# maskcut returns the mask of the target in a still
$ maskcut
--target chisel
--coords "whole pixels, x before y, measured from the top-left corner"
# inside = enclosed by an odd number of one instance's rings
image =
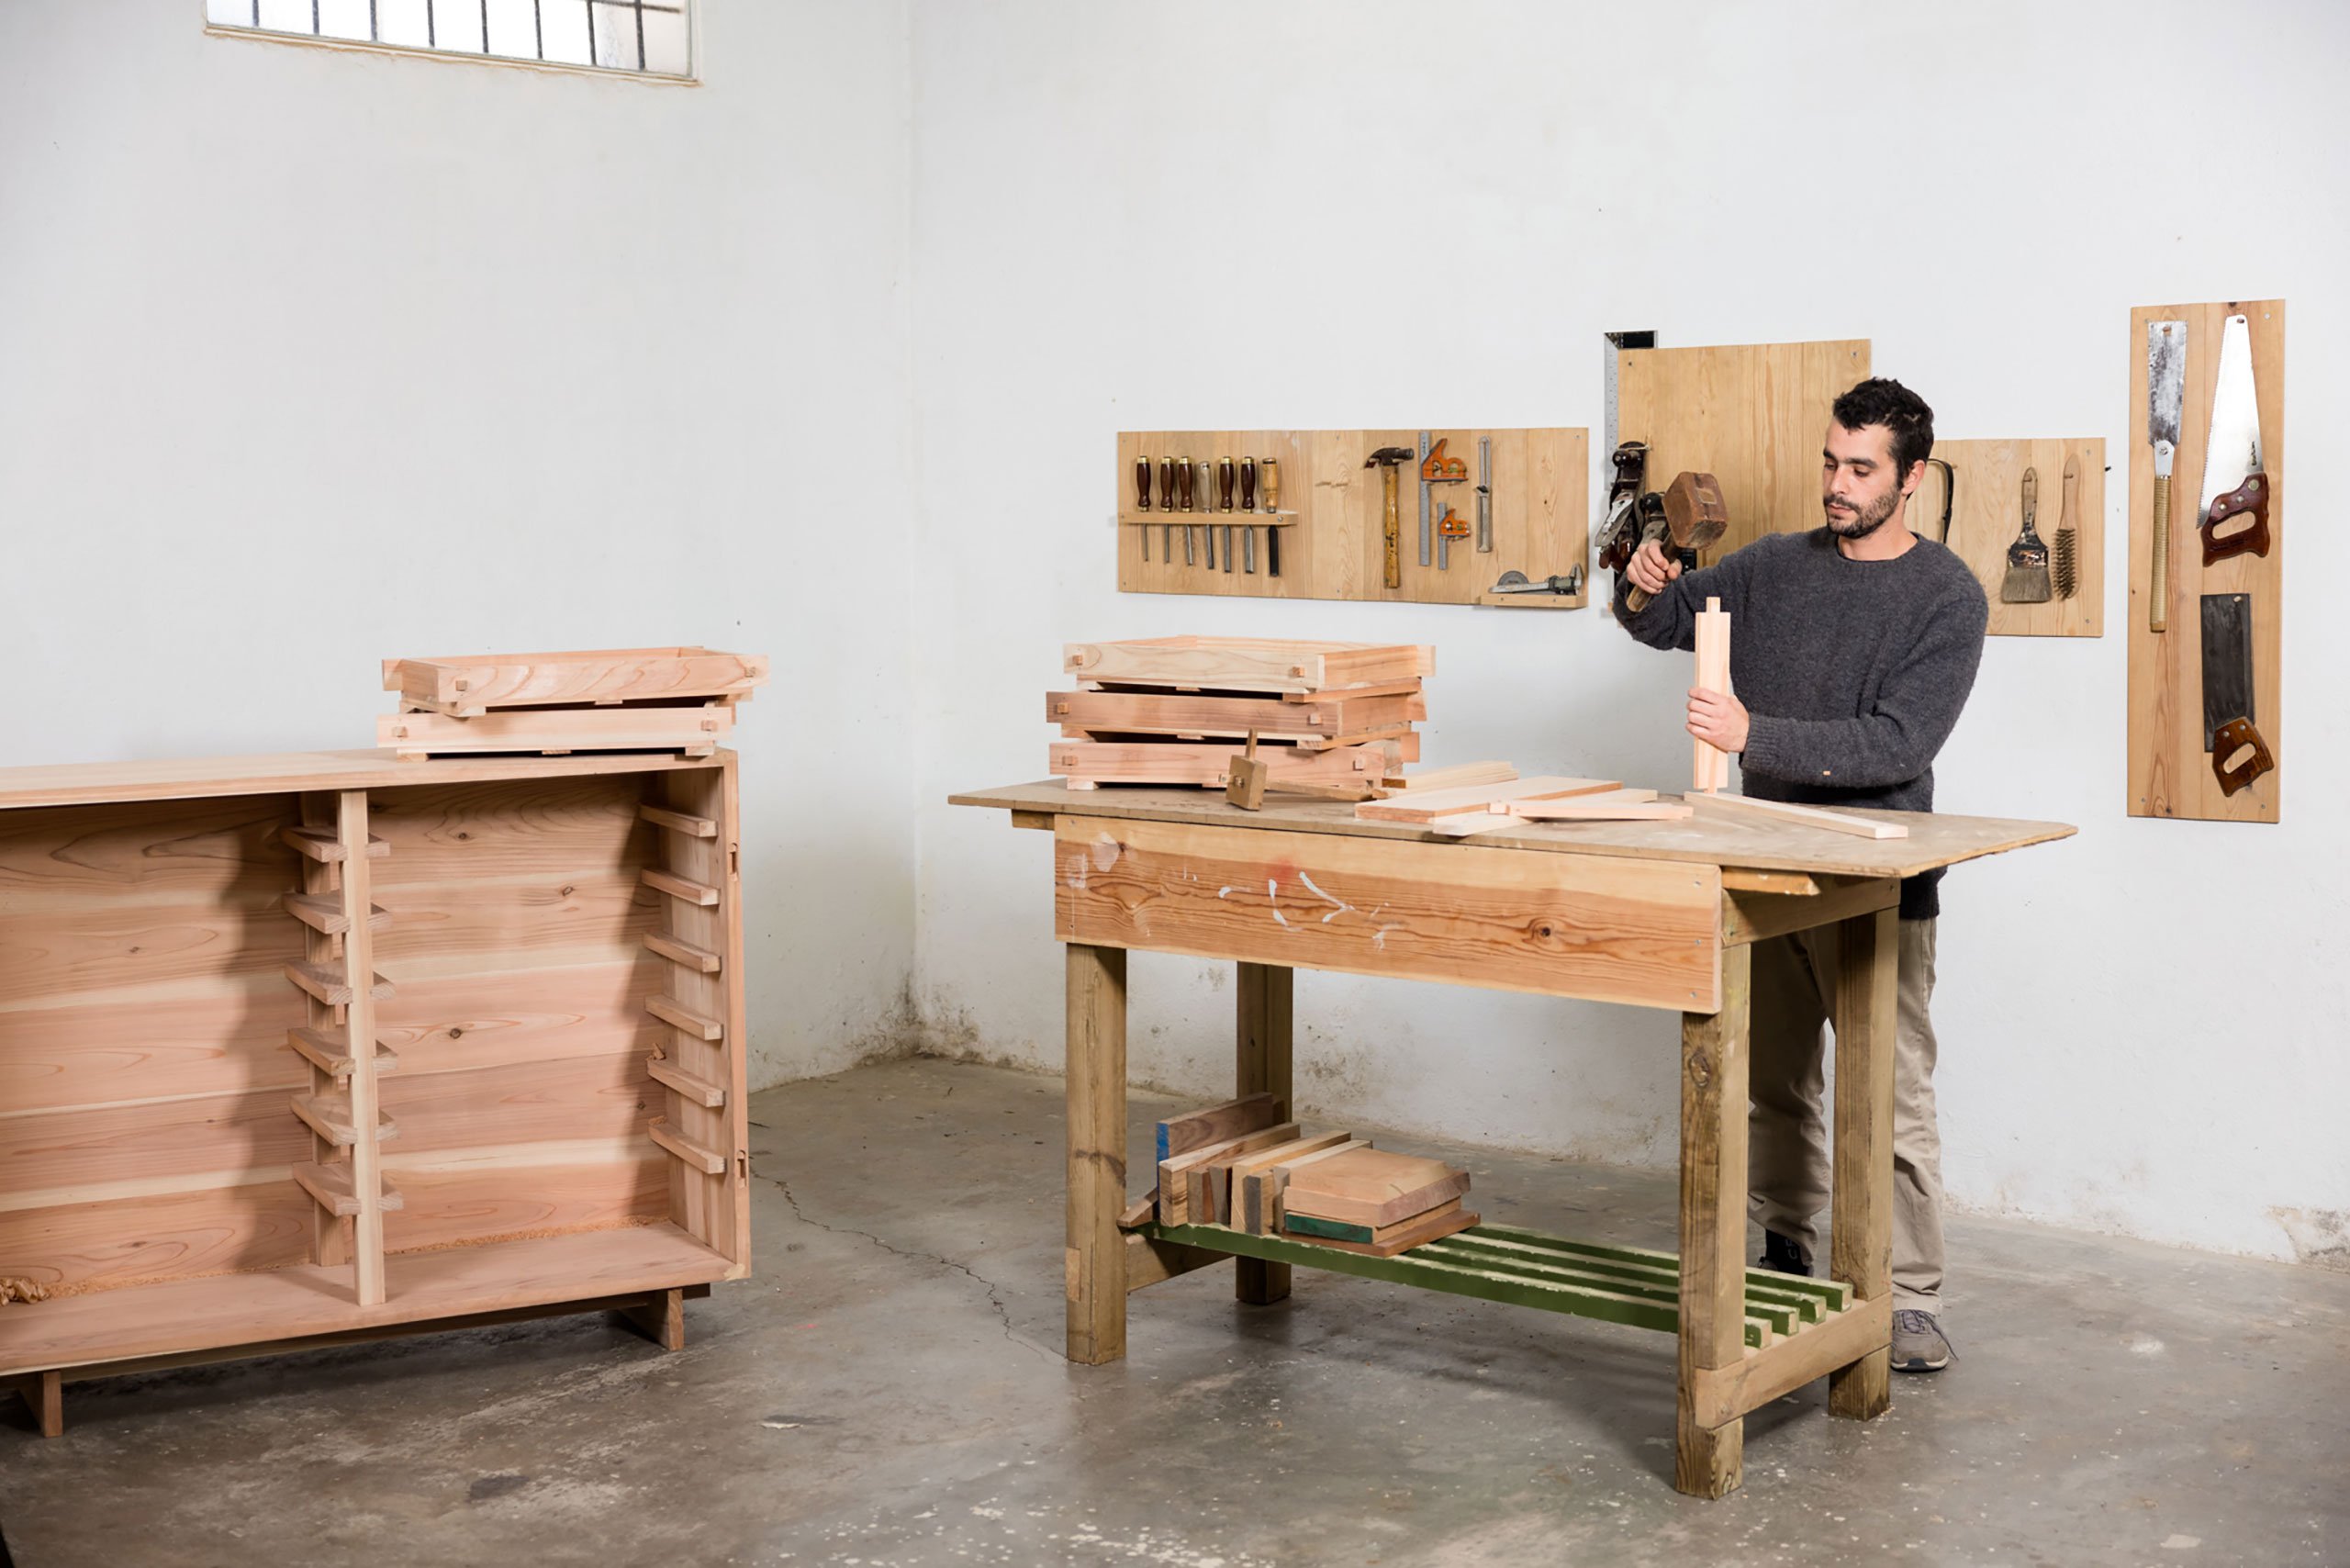
[[[1213,514],[1215,509],[1214,498],[1214,468],[1210,462],[1203,460],[1197,468],[1196,494],[1199,511]],[[1202,525],[1205,537],[1206,568],[1212,571],[1217,568],[1216,531],[1213,523]]]
[[[1277,460],[1268,458],[1260,464],[1263,509],[1269,515],[1278,513],[1279,468]],[[1266,532],[1266,556],[1268,575],[1276,578],[1281,576],[1280,531],[1276,519],[1274,523],[1269,523]]]
[[[1135,468],[1136,507],[1137,511],[1147,513],[1151,510],[1151,465],[1147,456],[1137,456]],[[1149,561],[1147,521],[1139,529],[1142,559],[1146,562]]]
[[[1162,458],[1160,468],[1160,492],[1163,505],[1170,505],[1176,491],[1173,460]],[[1171,523],[1164,523],[1162,527],[1162,554],[1170,563],[1172,557]]]
[[[1193,479],[1192,467],[1188,456],[1179,460],[1177,470],[1178,480],[1177,492],[1180,498],[1180,510],[1188,513],[1193,510]],[[1188,567],[1193,564],[1195,544],[1193,526],[1188,520],[1184,525],[1185,538],[1185,561]],[[1179,504],[1171,498],[1168,504],[1172,508]],[[1171,545],[1169,555],[1171,563]]]
[[[1218,478],[1219,511],[1228,514],[1234,510],[1236,471],[1233,460],[1228,457],[1218,459]],[[1228,574],[1235,571],[1233,526],[1227,522],[1223,529],[1224,571]]]
[[[1245,455],[1240,461],[1240,507],[1243,511],[1253,513],[1256,510],[1256,459]],[[1242,555],[1244,572],[1252,575],[1256,572],[1255,527],[1253,523],[1243,529]]]

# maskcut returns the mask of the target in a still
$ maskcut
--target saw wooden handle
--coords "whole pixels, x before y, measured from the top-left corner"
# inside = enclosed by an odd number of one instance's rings
[[[2215,777],[2225,795],[2232,796],[2274,767],[2273,756],[2254,724],[2249,720],[2239,718],[2221,725],[2215,732],[2210,755]],[[2239,764],[2231,767],[2232,760],[2247,752]]]
[[[2202,564],[2207,567],[2222,559],[2248,552],[2266,557],[2270,546],[2268,513],[2270,489],[2265,474],[2250,475],[2237,489],[2215,498],[2199,529],[2202,543]],[[2249,516],[2251,522],[2222,534],[2221,527],[2236,518]]]
[[[2155,633],[2166,631],[2168,596],[2169,510],[2171,477],[2159,474],[2154,480],[2152,549],[2149,597],[2149,630]]]

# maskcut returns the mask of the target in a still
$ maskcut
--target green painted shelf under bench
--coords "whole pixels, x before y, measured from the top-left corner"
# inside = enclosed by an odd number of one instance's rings
[[[1679,1329],[1679,1259],[1673,1253],[1568,1239],[1515,1226],[1483,1224],[1385,1259],[1280,1236],[1258,1235],[1213,1225],[1164,1226],[1154,1223],[1140,1226],[1135,1234],[1189,1248],[1319,1269],[1456,1294],[1671,1332]],[[1850,1284],[1750,1268],[1745,1282],[1745,1344],[1755,1350],[1845,1316],[1856,1303]]]

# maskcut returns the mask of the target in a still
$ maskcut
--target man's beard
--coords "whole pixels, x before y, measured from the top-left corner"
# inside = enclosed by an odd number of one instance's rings
[[[1823,502],[1826,525],[1833,535],[1841,539],[1858,540],[1872,534],[1890,518],[1901,500],[1901,492],[1897,488],[1888,491],[1879,501],[1872,503],[1851,514],[1840,513]]]

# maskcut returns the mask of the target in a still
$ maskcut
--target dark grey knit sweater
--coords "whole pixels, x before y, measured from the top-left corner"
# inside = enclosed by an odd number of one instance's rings
[[[1618,574],[1617,616],[1637,640],[1659,648],[1693,650],[1695,614],[1712,596],[1732,618],[1731,676],[1735,694],[1750,711],[1750,735],[1740,760],[1744,790],[1754,797],[1818,805],[1931,811],[1933,801],[1932,762],[1959,717],[1977,673],[1987,620],[1987,600],[1973,573],[1946,546],[1924,540],[1890,561],[1850,561],[1824,526],[1803,534],[1770,533],[1703,570],[1684,574],[1635,617],[1623,608],[1628,579]],[[1937,915],[1939,870],[1904,881],[1899,913],[1906,920]]]

